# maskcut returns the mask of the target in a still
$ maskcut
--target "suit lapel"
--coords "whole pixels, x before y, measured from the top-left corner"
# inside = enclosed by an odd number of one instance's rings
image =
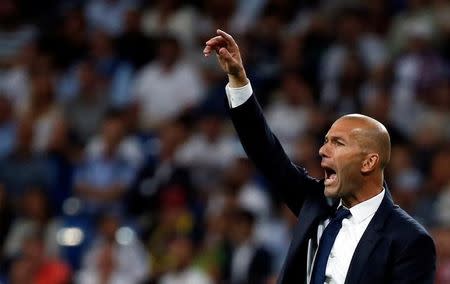
[[[383,225],[393,209],[393,203],[392,198],[385,184],[385,195],[382,202],[361,238],[354,252],[347,274],[345,284],[361,283],[359,280],[367,264],[369,257],[376,245],[382,238],[382,233]]]

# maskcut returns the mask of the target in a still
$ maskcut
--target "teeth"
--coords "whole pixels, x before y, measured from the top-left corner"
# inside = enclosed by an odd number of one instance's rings
[[[326,185],[329,185],[333,183],[336,179],[337,177],[338,176],[334,173],[332,174],[325,178],[327,179],[324,180],[324,184]]]

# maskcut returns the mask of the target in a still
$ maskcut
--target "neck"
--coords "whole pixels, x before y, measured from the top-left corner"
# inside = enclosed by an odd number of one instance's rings
[[[342,202],[345,207],[350,208],[358,204],[370,199],[375,196],[379,194],[383,189],[383,173],[379,177],[375,178],[369,178],[364,182],[360,188],[356,190],[352,193],[347,196],[342,196]]]

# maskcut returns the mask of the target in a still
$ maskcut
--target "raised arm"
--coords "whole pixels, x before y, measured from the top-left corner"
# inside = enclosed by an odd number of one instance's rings
[[[245,71],[240,53],[239,48],[232,36],[218,29],[217,35],[206,42],[206,46],[203,51],[205,56],[208,56],[215,52],[219,63],[222,68],[227,74],[229,79],[229,83],[227,87],[227,94],[231,108],[231,117],[241,142],[249,158],[254,162],[256,166],[276,189],[293,212],[298,215],[303,202],[308,195],[312,197],[315,195],[320,196],[323,192],[322,184],[315,179],[309,177],[304,169],[293,165],[284,151],[278,140],[269,128],[266,122],[261,109],[256,99],[251,93],[251,87]],[[232,96],[239,96],[239,100],[234,100]]]

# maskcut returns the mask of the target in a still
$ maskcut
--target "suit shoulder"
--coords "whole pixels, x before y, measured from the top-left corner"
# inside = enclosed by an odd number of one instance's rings
[[[388,223],[392,229],[391,231],[393,235],[394,239],[397,239],[403,242],[404,246],[411,242],[414,242],[418,240],[427,241],[432,241],[431,237],[425,228],[417,221],[406,212],[402,209],[399,206],[395,205],[392,214],[388,217]]]
[[[394,205],[393,211],[391,215],[389,216],[388,221],[392,226],[396,226],[394,232],[405,234],[417,234],[419,235],[424,234],[428,235],[428,233],[424,227],[417,221],[401,208],[397,205]]]

